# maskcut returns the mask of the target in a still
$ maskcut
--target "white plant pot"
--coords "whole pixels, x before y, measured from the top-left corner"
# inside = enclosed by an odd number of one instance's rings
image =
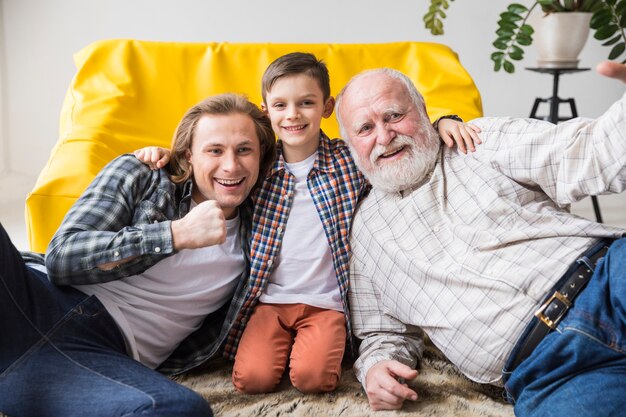
[[[552,13],[539,19],[536,29],[534,40],[538,53],[538,59],[537,66],[544,68],[577,68],[579,60],[578,57],[587,40],[589,32],[589,22],[593,13],[579,12],[563,12],[561,13]]]

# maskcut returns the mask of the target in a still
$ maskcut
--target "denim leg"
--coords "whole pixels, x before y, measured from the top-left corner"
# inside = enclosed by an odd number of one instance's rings
[[[57,417],[90,416],[98,417],[125,416],[186,416],[201,417],[213,415],[208,403],[197,394],[127,356],[124,341],[114,321],[98,300],[70,287],[58,287],[50,283],[44,273],[26,267],[0,224],[0,411],[12,416],[38,417],[43,416]]]
[[[55,342],[45,345],[34,354],[14,368],[10,374],[0,377],[0,409],[11,416],[38,417],[119,417],[123,416],[184,417],[211,417],[212,412],[207,402],[195,392],[142,365],[128,356],[93,346],[78,349],[60,348]]]
[[[44,273],[26,267],[19,253],[10,240],[4,229],[0,223],[0,336],[0,374],[4,371],[27,351],[42,341],[42,336],[48,332],[71,310],[86,299],[86,295],[70,287],[57,287],[51,284]]]
[[[554,331],[544,338],[534,351],[511,375],[506,385],[507,390],[515,404],[515,414],[521,416],[623,416],[626,406],[626,238],[614,242],[604,259],[599,263],[593,276],[588,285],[576,299],[572,308]]]

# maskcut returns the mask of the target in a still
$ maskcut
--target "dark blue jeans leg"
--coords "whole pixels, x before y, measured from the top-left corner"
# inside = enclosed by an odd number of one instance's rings
[[[98,300],[70,287],[58,287],[50,283],[45,274],[25,266],[19,254],[0,225],[0,411],[14,417],[133,416],[184,416],[203,417],[212,415],[209,404],[197,394],[127,356],[124,341],[114,321]]]
[[[0,373],[4,371],[27,351],[42,341],[42,337],[48,332],[71,310],[86,299],[86,295],[70,287],[56,287],[49,282],[45,274],[26,267],[19,253],[10,240],[4,228],[0,224],[0,336]]]
[[[623,416],[626,409],[626,238],[614,242],[604,260],[599,263],[593,276],[587,287],[576,299],[573,307],[553,332],[544,338],[531,355],[514,370],[506,384],[507,391],[514,402],[516,416],[554,417],[561,416]]]

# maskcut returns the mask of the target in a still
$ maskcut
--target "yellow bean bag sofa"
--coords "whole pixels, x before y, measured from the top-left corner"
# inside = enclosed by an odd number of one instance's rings
[[[327,64],[330,72],[332,94],[336,94],[352,76],[366,69],[382,67],[394,68],[408,75],[424,95],[431,120],[446,114],[458,114],[466,121],[483,115],[480,95],[473,81],[450,48],[436,43],[404,42],[381,44],[336,44],[200,43],[155,42],[132,40],[106,40],[93,43],[75,54],[76,73],[67,92],[61,113],[59,139],[26,202],[26,219],[30,250],[43,253],[67,211],[105,164],[117,156],[148,145],[169,146],[177,123],[188,108],[210,95],[227,92],[243,93],[257,104],[261,103],[260,79],[268,64],[281,55],[295,51],[311,52]],[[330,137],[338,137],[338,128],[333,117],[323,121],[322,128]]]

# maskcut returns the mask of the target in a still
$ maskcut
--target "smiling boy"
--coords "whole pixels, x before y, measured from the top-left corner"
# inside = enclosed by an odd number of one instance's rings
[[[229,339],[225,352],[232,354],[241,336],[233,371],[233,382],[237,390],[248,393],[272,391],[280,381],[289,357],[291,382],[301,392],[331,391],[335,388],[341,373],[341,362],[345,347],[348,307],[346,302],[349,247],[347,239],[351,219],[358,200],[369,186],[355,166],[343,141],[329,139],[320,129],[321,119],[331,116],[335,99],[331,96],[328,70],[323,63],[308,53],[292,53],[276,59],[267,69],[262,80],[263,108],[270,118],[273,129],[279,138],[277,160],[256,196],[251,245],[251,289]]]

